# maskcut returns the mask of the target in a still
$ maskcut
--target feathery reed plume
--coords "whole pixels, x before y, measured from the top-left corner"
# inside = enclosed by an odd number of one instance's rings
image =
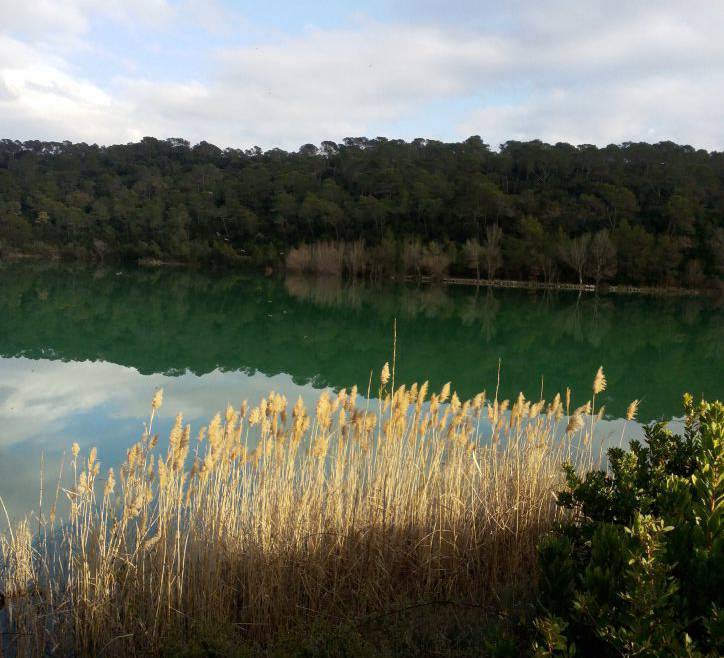
[[[625,416],[626,420],[629,421],[635,420],[637,413],[639,404],[639,400],[635,399],[628,405]]]
[[[639,405],[639,399],[634,399],[628,406],[626,411],[625,416],[626,423],[624,423],[621,432],[619,439],[619,447],[623,446],[623,441],[625,430],[626,424],[628,422],[635,420],[637,413]]]
[[[384,388],[390,380],[390,370],[389,363],[385,362],[381,372],[380,378],[381,384]]]
[[[439,397],[440,402],[443,403],[447,400],[450,394],[451,382],[446,382],[441,390]]]
[[[602,366],[600,366],[595,376],[593,384],[593,394],[597,395],[606,390],[607,382]]]
[[[110,496],[114,492],[115,486],[115,477],[113,468],[110,468],[107,475],[106,484],[104,490],[104,496]]]
[[[162,406],[163,402],[163,395],[164,393],[163,388],[159,388],[155,393],[153,397],[151,406],[153,410],[158,410]]]
[[[570,435],[575,433],[582,429],[584,425],[583,419],[580,413],[575,413],[569,417],[569,421],[566,428],[566,433]]]
[[[522,393],[513,401],[486,400],[485,392],[463,401],[447,382],[427,403],[428,383],[386,391],[392,373],[385,363],[379,405],[357,406],[357,391],[321,392],[311,417],[300,397],[287,417],[287,398],[272,392],[249,409],[229,407],[200,430],[189,461],[191,428],[179,413],[170,432],[166,454],[160,453],[149,430],[129,449],[117,475],[109,468],[101,497],[94,488],[100,465],[95,447],[81,460],[79,444],[73,443],[73,484],[66,490],[72,510],[56,535],[30,536],[27,521],[0,537],[0,581],[20,591],[30,583],[44,583],[46,595],[9,599],[9,625],[23,658],[42,658],[51,648],[58,655],[161,656],[168,638],[191,641],[199,623],[222,620],[245,630],[251,640],[263,642],[311,618],[360,619],[383,608],[430,600],[458,600],[477,607],[494,607],[504,593],[529,589],[537,539],[553,525],[560,513],[551,495],[561,484],[561,463],[573,458],[579,468],[589,465],[590,453],[574,446],[589,442],[593,431],[580,432],[591,404],[580,406],[569,418],[563,439],[561,395],[557,395],[543,415],[544,399],[532,404]],[[163,401],[160,388],[152,399],[151,420]]]

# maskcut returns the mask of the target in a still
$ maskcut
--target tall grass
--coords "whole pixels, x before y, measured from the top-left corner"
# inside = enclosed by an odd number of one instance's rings
[[[424,273],[434,279],[441,279],[446,276],[454,259],[454,251],[434,241],[425,246],[418,240],[407,240],[402,246],[400,255],[396,242],[384,241],[369,250],[363,241],[359,240],[354,242],[334,241],[323,241],[310,244],[304,243],[289,249],[285,261],[286,272],[294,274],[316,274],[338,276],[346,275],[352,278],[368,274],[372,279],[392,274],[399,269],[403,274],[420,276]]]
[[[446,600],[486,608],[529,591],[535,577],[535,544],[558,514],[552,494],[565,459],[586,467],[593,458],[590,439],[596,422],[590,403],[571,411],[569,396],[531,402],[521,394],[513,404],[480,394],[463,403],[448,385],[428,396],[428,384],[391,389],[389,367],[384,366],[377,400],[358,396],[357,391],[323,392],[311,413],[300,400],[291,408],[284,396],[273,393],[254,406],[230,407],[195,434],[179,414],[163,450],[152,427],[162,401],[161,391],[154,397],[148,427],[119,470],[101,473],[96,450],[81,455],[77,443],[72,447],[71,484],[58,490],[71,504],[67,519],[56,518],[56,504],[48,517],[22,521],[1,538],[0,589],[5,594],[5,650],[20,656],[40,656],[50,650],[62,655],[156,655],[172,642],[184,642],[201,629],[228,627],[240,638],[262,643],[291,627],[314,620],[352,623],[406,604]]]
[[[356,274],[363,271],[364,259],[364,245],[360,242],[355,242],[348,245],[342,242],[334,242],[327,241],[310,244],[304,244],[291,248],[286,258],[286,269],[293,273],[313,273],[325,275],[341,276],[345,269]]]

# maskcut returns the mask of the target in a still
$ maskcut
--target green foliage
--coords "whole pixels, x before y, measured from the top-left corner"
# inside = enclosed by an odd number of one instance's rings
[[[576,650],[575,645],[568,642],[566,636],[566,632],[568,628],[568,623],[556,616],[550,615],[535,620],[534,625],[537,632],[541,639],[535,643],[533,649],[533,655],[537,658],[542,658],[550,656],[554,656],[564,658],[573,658],[576,654]]]
[[[368,274],[376,277],[402,270],[403,243],[417,239],[428,252],[425,269],[434,277],[447,270],[456,275],[603,283],[717,285],[724,267],[724,155],[672,144],[625,144],[606,148],[509,141],[495,153],[478,136],[459,143],[350,138],[339,144],[324,142],[321,149],[307,143],[297,152],[220,149],[204,142],[193,146],[184,140],[144,138],[140,143],[103,147],[85,144],[0,140],[0,252],[47,253],[85,260],[147,259],[228,265],[281,265],[284,252],[303,243],[365,241]],[[478,244],[475,255],[460,246]],[[432,245],[445,246],[443,254]]]
[[[686,426],[684,437],[670,433],[663,422],[646,427],[646,444],[632,443],[630,451],[610,449],[608,472],[594,471],[581,476],[570,466],[565,467],[566,489],[558,494],[558,504],[570,511],[570,520],[539,545],[541,618],[537,621],[539,655],[569,656],[574,647],[586,655],[617,656],[658,656],[669,655],[716,656],[724,650],[724,636],[720,612],[724,601],[724,536],[721,529],[724,510],[724,405],[719,402],[694,404],[689,395],[685,396]]]

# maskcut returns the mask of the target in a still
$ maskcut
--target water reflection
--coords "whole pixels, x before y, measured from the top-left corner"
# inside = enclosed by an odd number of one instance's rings
[[[12,265],[0,267],[0,494],[15,514],[37,500],[40,453],[44,453],[46,482],[52,482],[65,449],[76,439],[84,446],[97,445],[105,466],[120,462],[128,445],[140,435],[154,388],[164,386],[166,398],[158,429],[165,434],[178,410],[197,428],[225,404],[258,399],[272,388],[294,399],[300,394],[310,405],[321,387],[367,386],[371,372],[391,357],[393,321],[397,319],[397,382],[430,380],[434,389],[451,379],[462,398],[486,389],[491,393],[497,385],[498,363],[502,360],[500,396],[512,398],[521,390],[536,399],[542,387],[545,398],[572,386],[574,406],[588,399],[593,373],[603,363],[610,386],[600,400],[608,410],[596,440],[606,443],[619,441],[624,410],[632,399],[641,398],[641,421],[680,414],[682,391],[722,397],[722,310],[709,299],[661,299],[428,286],[385,286],[349,285],[335,279],[288,279],[280,281],[236,274],[208,274],[190,271],[149,271]]]
[[[309,385],[296,384],[286,373],[272,376],[215,370],[202,376],[187,372],[179,375],[141,374],[134,368],[103,362],[67,362],[56,360],[32,360],[24,358],[0,359],[0,382],[4,382],[0,390],[0,493],[11,514],[19,514],[37,504],[40,477],[41,455],[44,463],[46,497],[55,490],[55,483],[64,455],[73,441],[78,441],[83,449],[97,446],[103,467],[117,465],[124,459],[128,446],[139,439],[149,415],[151,399],[156,388],[164,387],[165,399],[154,428],[165,438],[177,413],[182,412],[186,421],[197,429],[208,422],[213,413],[231,404],[238,407],[244,398],[256,402],[271,391],[283,391],[292,401],[300,396],[311,407],[320,392]],[[0,517],[0,530],[5,521]]]
[[[105,362],[132,367],[142,374],[207,374],[215,370],[274,375],[287,372],[295,383],[337,387],[355,384],[365,391],[370,371],[390,358],[393,320],[398,319],[398,381],[429,380],[435,388],[451,378],[463,397],[494,386],[501,358],[503,395],[540,390],[541,376],[548,395],[569,386],[586,398],[592,374],[603,363],[610,383],[605,402],[609,415],[620,416],[632,398],[642,398],[641,413],[644,421],[678,414],[682,391],[721,397],[723,313],[711,300],[601,296],[432,286],[372,286],[346,284],[337,279],[288,279],[284,282],[236,274],[214,275],[188,271],[124,271],[13,266],[0,269],[0,356],[36,359]]]

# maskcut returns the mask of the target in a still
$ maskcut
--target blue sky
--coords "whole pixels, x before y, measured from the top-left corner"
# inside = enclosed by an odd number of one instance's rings
[[[211,141],[221,146],[297,148],[302,143],[357,135],[458,140],[475,133],[494,146],[510,138],[604,144],[635,140],[656,141],[667,139],[721,151],[724,145],[724,3],[717,0],[547,0],[447,0],[401,0],[365,2],[190,0],[0,0],[0,137],[119,143],[149,135]]]

